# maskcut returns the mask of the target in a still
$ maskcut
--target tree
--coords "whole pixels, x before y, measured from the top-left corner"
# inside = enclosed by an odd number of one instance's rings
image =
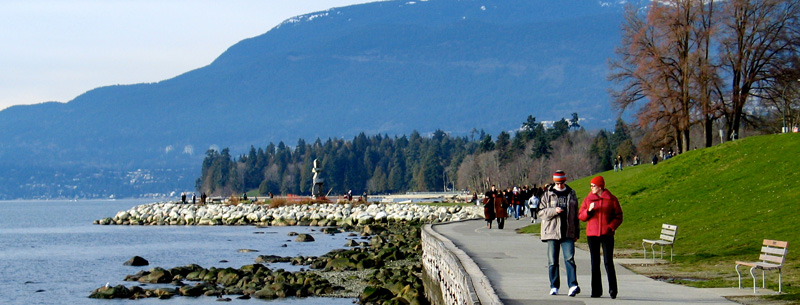
[[[797,46],[800,9],[800,2],[789,0],[732,0],[725,3],[719,41],[722,48],[722,66],[728,74],[727,78],[731,81],[730,102],[725,108],[726,130],[728,134],[738,134],[742,122],[747,120],[744,109],[754,92],[758,90],[759,86],[768,82],[777,76],[772,73],[777,68],[785,65],[792,56],[797,54]]]
[[[615,106],[623,111],[643,99],[647,99],[646,104],[640,108],[637,118],[642,126],[651,126],[668,122],[675,132],[679,151],[688,150],[692,120],[692,112],[696,101],[693,83],[697,78],[694,58],[703,52],[703,43],[694,29],[700,18],[704,1],[692,0],[669,0],[651,3],[646,16],[639,15],[636,8],[629,6],[623,26],[623,45],[615,51],[620,58],[611,62],[612,73],[609,78],[622,85],[621,89],[612,91]]]
[[[611,170],[613,167],[610,142],[608,138],[607,132],[605,130],[601,130],[595,137],[588,151],[593,155],[597,157],[597,169],[601,171]]]
[[[480,147],[480,152],[486,152],[493,151],[495,147],[495,144],[492,140],[492,139],[491,135],[487,134],[482,138],[479,148]]]
[[[510,136],[507,132],[503,131],[498,135],[495,145],[495,149],[499,151],[501,164],[506,162],[510,159],[509,151],[511,147]]]
[[[377,166],[370,179],[368,180],[367,185],[369,192],[374,193],[382,193],[387,191],[388,187],[387,181],[387,177],[382,168],[383,167]]]
[[[569,120],[570,125],[569,126],[570,129],[580,129],[581,127],[579,123],[580,120],[579,119],[577,111],[576,113],[572,113],[572,119]]]
[[[718,66],[714,64],[711,52],[711,46],[712,36],[715,30],[715,19],[714,1],[709,1],[707,5],[701,5],[699,14],[700,18],[700,23],[695,29],[695,36],[697,37],[699,50],[696,62],[696,85],[698,90],[697,105],[699,108],[704,134],[704,147],[711,147],[713,143],[713,123],[719,117],[718,112],[723,102],[722,98],[722,94],[717,94],[721,81],[718,74]]]

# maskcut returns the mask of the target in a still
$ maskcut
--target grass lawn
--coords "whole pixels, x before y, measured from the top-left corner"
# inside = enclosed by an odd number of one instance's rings
[[[647,164],[625,168],[620,172],[611,171],[600,173],[605,179],[607,188],[618,197],[624,211],[624,221],[616,235],[617,256],[642,258],[641,240],[658,238],[662,222],[679,226],[675,248],[674,263],[650,267],[633,269],[648,276],[691,279],[677,282],[696,287],[738,287],[734,260],[757,261],[763,239],[789,241],[789,251],[783,270],[783,289],[787,294],[775,298],[800,300],[800,255],[795,254],[800,246],[800,216],[794,213],[800,206],[800,134],[780,134],[751,137],[700,150],[690,151],[655,165]],[[581,200],[588,194],[590,176],[567,183],[575,189]],[[778,291],[777,272],[768,271],[766,287]],[[538,232],[538,225],[526,227],[523,232]],[[752,285],[752,279],[747,274],[742,285]],[[649,160],[651,156],[642,156],[642,160]]]

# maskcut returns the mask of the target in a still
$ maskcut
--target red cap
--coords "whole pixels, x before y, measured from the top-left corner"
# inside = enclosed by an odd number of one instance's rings
[[[590,182],[590,183],[600,187],[603,188],[604,188],[605,184],[604,179],[602,176],[597,176],[593,178],[592,178]]]

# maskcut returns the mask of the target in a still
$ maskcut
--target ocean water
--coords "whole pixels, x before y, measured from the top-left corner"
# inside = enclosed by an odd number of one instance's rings
[[[320,256],[334,249],[344,248],[348,234],[325,235],[320,232],[318,227],[279,227],[259,228],[250,226],[104,226],[91,224],[94,220],[113,216],[118,212],[153,200],[125,200],[47,201],[0,201],[0,304],[100,304],[104,305],[135,304],[221,304],[213,297],[176,297],[166,300],[153,299],[127,300],[100,300],[87,298],[93,290],[106,284],[132,286],[140,283],[123,281],[125,276],[156,267],[171,268],[195,263],[204,267],[238,267],[253,263],[257,255],[304,256]],[[353,304],[354,299],[332,298],[292,298],[273,300],[239,300],[231,295],[234,304],[284,304],[307,305],[317,304],[334,305]],[[124,261],[138,255],[148,260],[150,265],[141,267],[123,266]],[[295,242],[288,232],[310,233],[317,241],[307,243]],[[272,269],[298,270],[303,267],[284,263],[268,265]],[[253,249],[259,252],[241,253],[238,249]]]

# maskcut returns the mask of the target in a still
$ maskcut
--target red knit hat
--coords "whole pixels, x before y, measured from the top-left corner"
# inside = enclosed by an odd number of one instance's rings
[[[553,175],[553,181],[557,183],[561,183],[566,182],[566,174],[561,170],[557,170]]]
[[[590,183],[600,187],[603,188],[604,188],[605,184],[604,179],[602,176],[597,176],[593,178],[592,178],[590,182]]]

